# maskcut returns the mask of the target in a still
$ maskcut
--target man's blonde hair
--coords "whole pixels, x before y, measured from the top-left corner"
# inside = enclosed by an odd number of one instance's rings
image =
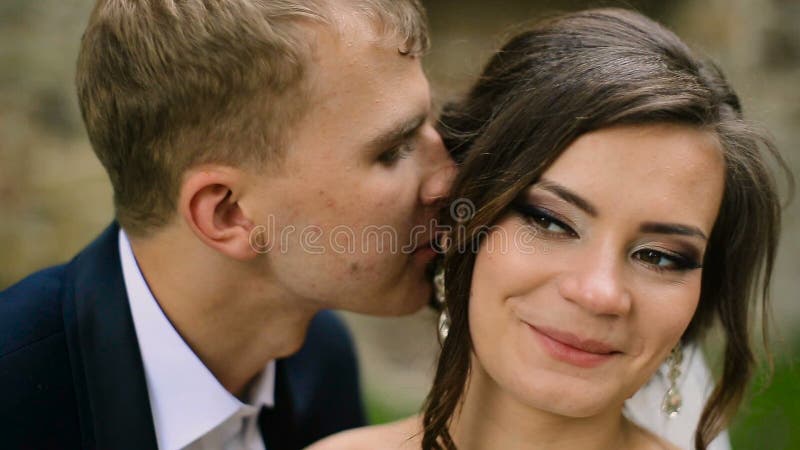
[[[300,25],[309,23],[334,24],[332,0],[97,0],[83,37],[77,67],[76,83],[81,111],[92,147],[111,178],[117,219],[130,234],[142,235],[170,221],[174,214],[182,176],[189,167],[207,162],[260,167],[280,159],[281,142],[290,126],[302,115],[307,105],[305,75],[308,70],[309,38]],[[422,53],[427,49],[428,39],[425,12],[418,0],[335,0],[335,7],[367,17],[387,37],[398,40],[400,52]]]

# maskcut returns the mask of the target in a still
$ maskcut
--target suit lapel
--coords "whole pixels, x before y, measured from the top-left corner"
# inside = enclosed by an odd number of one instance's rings
[[[290,450],[299,449],[297,441],[297,429],[293,407],[292,396],[287,364],[285,360],[277,360],[276,365],[275,392],[275,404],[273,408],[262,407],[258,419],[263,439],[267,450]]]
[[[115,222],[69,264],[67,279],[70,284],[63,300],[65,326],[85,446],[90,448],[137,449],[156,449],[157,445],[143,367],[122,274],[118,245],[118,226]]]

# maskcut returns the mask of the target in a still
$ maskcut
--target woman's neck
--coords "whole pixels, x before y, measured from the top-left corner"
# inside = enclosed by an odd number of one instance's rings
[[[579,450],[612,450],[641,448],[633,443],[641,440],[642,432],[622,416],[621,406],[611,408],[598,415],[585,418],[574,418],[562,416],[528,406],[500,387],[473,358],[472,369],[462,405],[455,413],[449,429],[459,450],[471,450],[491,448],[516,449]]]

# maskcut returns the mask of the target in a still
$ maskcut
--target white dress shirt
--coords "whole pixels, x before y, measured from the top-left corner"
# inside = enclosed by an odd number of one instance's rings
[[[120,229],[119,246],[123,275],[143,363],[158,447],[162,450],[220,450],[265,450],[257,420],[261,406],[274,406],[275,362],[271,361],[250,389],[247,403],[242,402],[224,388],[182,338],[165,315],[150,290],[139,268],[125,233]]]

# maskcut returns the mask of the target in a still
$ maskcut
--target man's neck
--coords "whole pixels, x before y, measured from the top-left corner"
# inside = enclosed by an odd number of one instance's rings
[[[264,368],[269,361],[295,353],[302,346],[310,320],[319,309],[298,299],[290,299],[271,286],[267,274],[258,273],[256,265],[225,258],[204,245],[189,238],[168,232],[163,235],[142,240],[131,239],[131,246],[141,271],[161,309],[187,344],[226,389],[239,398],[244,395],[248,385]]]

